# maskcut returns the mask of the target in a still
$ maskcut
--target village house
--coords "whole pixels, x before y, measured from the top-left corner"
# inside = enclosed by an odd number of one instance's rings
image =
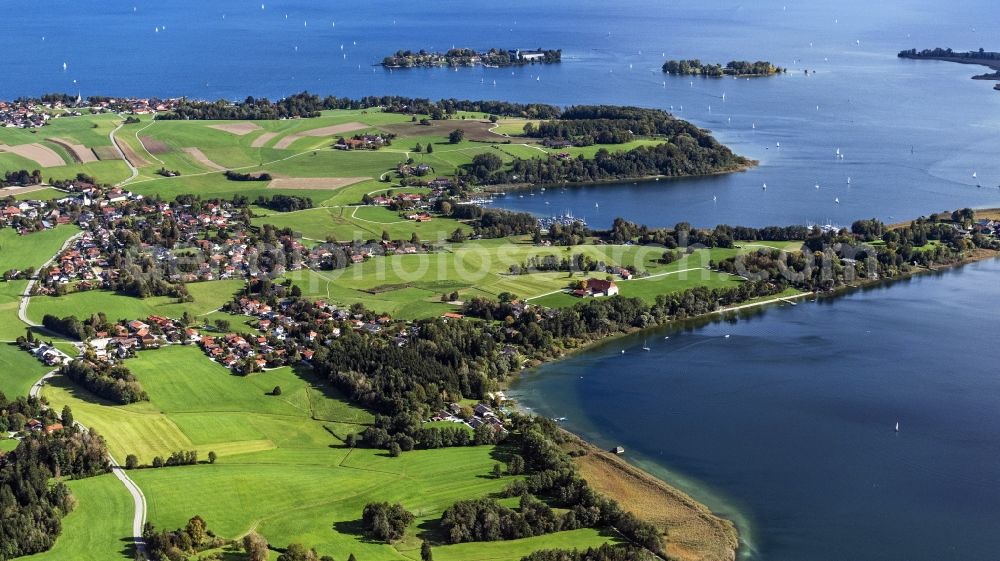
[[[588,297],[613,296],[619,294],[619,290],[614,281],[590,278],[582,282],[582,287],[573,291],[573,295],[583,298]]]

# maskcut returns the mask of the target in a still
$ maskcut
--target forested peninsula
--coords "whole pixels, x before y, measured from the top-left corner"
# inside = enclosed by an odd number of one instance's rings
[[[922,60],[936,60],[966,64],[976,64],[986,66],[996,70],[1000,71],[1000,52],[996,52],[986,51],[982,48],[974,51],[957,52],[950,48],[943,48],[925,49],[918,52],[915,48],[901,51],[897,54],[898,58],[902,58]]]
[[[981,74],[972,76],[972,79],[981,80],[993,80],[1000,81],[1000,52],[985,51],[982,47],[978,51],[956,52],[949,48],[936,48],[919,51],[912,49],[900,51],[897,56],[903,58],[922,60],[935,60],[965,64],[973,64],[985,66],[994,70],[994,72]],[[994,89],[1000,91],[1000,83],[994,85]]]

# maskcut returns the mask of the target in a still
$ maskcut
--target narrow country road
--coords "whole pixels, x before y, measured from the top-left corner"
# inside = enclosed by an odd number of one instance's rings
[[[128,476],[126,472],[109,452],[108,459],[115,477],[122,483],[132,496],[134,507],[134,514],[132,524],[132,536],[137,558],[145,559],[147,554],[143,537],[143,529],[146,521],[147,511],[146,499],[138,485]],[[55,376],[60,370],[56,369],[46,373],[37,381],[32,386],[29,392],[30,397],[39,397],[42,388],[47,380]],[[75,424],[84,430],[90,430],[78,420]]]
[[[44,263],[36,269],[35,274],[30,278],[26,287],[21,296],[18,311],[18,316],[20,320],[29,326],[34,327],[39,327],[39,325],[31,321],[27,316],[27,308],[30,302],[31,294],[33,288],[38,279],[41,272],[45,269],[82,234],[82,232],[72,236],[65,241],[57,252]]]
[[[138,485],[132,480],[109,452],[108,457],[115,477],[119,479],[132,496],[134,505],[134,514],[132,524],[132,537],[138,558],[146,558],[146,550],[142,533],[146,521],[147,509],[145,497]],[[76,238],[80,237],[83,233],[78,233],[66,240],[57,252],[42,265],[38,269],[29,281],[21,297],[18,310],[18,318],[27,325],[33,327],[42,327],[29,319],[27,315],[27,308],[30,301],[32,288],[39,278],[39,273],[51,264]],[[46,373],[37,381],[33,384],[29,391],[29,395],[38,398],[46,381],[58,373],[58,368]],[[85,426],[77,422],[80,427],[87,430]]]
[[[115,133],[123,127],[125,123],[121,123],[109,133],[109,138],[113,146],[121,158],[129,168],[131,173],[130,177],[117,184],[122,185],[131,181],[137,177],[140,172],[126,156],[125,153],[119,145],[115,135]]]

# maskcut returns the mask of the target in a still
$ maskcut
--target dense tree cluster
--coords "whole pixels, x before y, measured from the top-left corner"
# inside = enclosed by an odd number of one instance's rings
[[[414,515],[406,510],[399,504],[383,503],[369,503],[364,507],[362,517],[362,524],[366,535],[370,538],[389,543],[402,538],[407,528],[414,520]]]
[[[264,182],[272,180],[272,176],[268,173],[261,173],[257,174],[234,172],[236,171],[228,170],[224,172],[224,176],[231,181],[238,181],[242,182],[259,181]]]
[[[72,338],[83,341],[93,336],[94,332],[93,328],[80,321],[77,317],[72,315],[62,318],[46,313],[43,317],[43,326],[50,331]]]
[[[187,465],[194,465],[198,463],[197,455],[197,451],[193,450],[187,451],[173,451],[165,460],[160,456],[153,457],[151,467],[156,468]],[[214,453],[212,451],[210,458]]]
[[[935,48],[933,49],[926,49],[919,51],[915,49],[911,49],[900,51],[897,56],[900,58],[911,58],[915,59],[926,58],[930,59],[943,58],[965,59],[988,60],[1000,60],[1000,52],[996,52],[986,51],[982,48],[975,51],[957,52],[950,48]]]
[[[485,208],[475,205],[454,205],[451,216],[456,219],[471,221],[475,235],[484,238],[501,238],[515,235],[532,234],[538,230],[538,219],[528,213],[507,211],[502,209]]]
[[[313,202],[311,198],[291,195],[278,194],[269,198],[262,195],[256,199],[255,204],[259,206],[280,212],[289,212],[313,208]]]
[[[663,544],[660,532],[653,526],[622,510],[613,500],[602,497],[592,490],[579,475],[569,456],[559,446],[565,435],[550,421],[544,419],[515,416],[516,447],[529,474],[526,479],[513,481],[504,491],[507,496],[520,497],[519,509],[515,510],[502,505],[492,498],[461,501],[448,508],[442,515],[441,523],[450,543],[517,539],[584,527],[613,527],[634,543],[656,553],[662,553]],[[564,514],[557,514],[549,504],[565,510]]]
[[[458,400],[461,396],[482,399],[486,393],[497,389],[497,382],[519,368],[516,358],[503,354],[497,338],[492,337],[472,322],[448,322],[436,319],[421,321],[407,345],[401,347],[386,339],[351,330],[321,349],[313,359],[314,366],[355,401],[391,416],[404,412],[426,419],[426,414],[434,410],[441,410],[447,403]]]
[[[61,532],[61,518],[75,507],[75,502],[67,487],[61,482],[49,484],[52,477],[82,478],[108,472],[109,468],[105,443],[96,433],[69,426],[50,435],[33,433],[25,437],[15,450],[0,458],[0,561],[48,550]],[[0,395],[0,407],[9,412],[10,404]]]
[[[549,240],[552,244],[562,246],[570,246],[584,244],[593,233],[582,221],[574,221],[568,224],[557,222],[551,224],[546,235],[542,237],[541,232],[536,233],[535,238],[536,243],[541,242],[543,238]]]
[[[510,265],[509,270],[510,274],[526,274],[534,272],[565,271],[581,272],[604,271],[607,267],[603,261],[594,260],[591,255],[579,253],[561,257],[552,254],[538,255],[533,255],[525,259],[522,263]]]
[[[9,171],[5,172],[3,180],[0,180],[0,187],[25,186],[37,185],[42,183],[42,176],[40,170],[36,170],[30,171],[22,169],[17,171]]]
[[[461,501],[448,508],[443,514],[441,521],[442,529],[446,532],[450,543],[458,543],[474,541],[493,541],[517,539],[550,533],[566,529],[576,529],[563,526],[567,516],[559,516],[543,502],[525,493],[521,496],[519,509],[515,511],[490,498]]]
[[[208,529],[205,521],[199,516],[193,516],[184,527],[171,531],[162,530],[158,532],[152,524],[147,522],[143,530],[143,536],[149,558],[153,561],[172,561],[185,560],[198,553],[207,550],[221,547],[227,544],[227,540],[217,537],[212,531]]]
[[[89,391],[103,398],[119,404],[125,404],[148,400],[148,395],[133,374],[123,365],[113,365],[81,359],[77,359],[62,367],[60,372]]]
[[[278,556],[277,561],[333,561],[333,558],[329,556],[319,556],[315,549],[308,549],[302,545],[297,543],[293,543],[288,545],[286,549]],[[355,560],[353,554],[348,557],[348,561]],[[266,561],[266,557],[262,561]]]
[[[778,67],[767,61],[730,61],[726,65],[718,64],[703,63],[697,59],[689,60],[668,60],[662,66],[662,72],[674,75],[697,75],[709,77],[738,76],[736,77],[767,76],[787,72],[785,68]]]

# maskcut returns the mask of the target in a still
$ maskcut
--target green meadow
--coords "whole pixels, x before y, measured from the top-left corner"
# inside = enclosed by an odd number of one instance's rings
[[[22,270],[31,267],[37,268],[56,253],[65,241],[80,231],[79,227],[67,225],[20,236],[15,230],[8,228],[0,228],[0,272],[10,269]]]
[[[66,482],[77,501],[77,507],[62,520],[62,533],[52,548],[45,552],[21,558],[32,561],[104,561],[133,558],[133,549],[130,538],[133,507],[132,498],[120,481],[111,473],[96,477]]]
[[[195,299],[191,302],[178,302],[176,298],[166,297],[150,297],[144,299],[121,295],[106,290],[94,290],[70,293],[64,296],[36,296],[31,299],[28,309],[28,317],[39,324],[47,313],[61,317],[71,313],[83,319],[99,312],[104,312],[112,322],[123,319],[144,319],[150,315],[160,315],[168,317],[180,317],[185,311],[197,316],[203,315],[213,311],[232,299],[233,295],[242,288],[244,283],[240,280],[221,280],[190,283],[186,285],[190,294]]]
[[[214,450],[220,459],[214,464],[130,471],[148,499],[148,519],[159,527],[179,527],[195,513],[205,518],[212,529],[224,537],[237,538],[253,528],[277,547],[298,541],[341,559],[352,553],[364,560],[407,560],[417,553],[421,538],[442,542],[437,525],[442,511],[458,500],[496,494],[511,480],[487,476],[504,451],[491,446],[414,451],[393,459],[383,450],[349,449],[342,440],[348,433],[361,431],[373,418],[371,414],[350,404],[334,389],[305,370],[281,368],[245,377],[235,376],[190,345],[143,352],[126,363],[150,394],[150,401],[121,407],[107,403],[57,377],[43,391],[54,407],[71,406],[77,418],[104,436],[117,459],[134,452],[143,463],[176,450],[197,450],[201,459]],[[435,546],[435,558],[474,560],[517,559],[536,549],[605,543],[613,538],[588,529],[503,543]],[[359,535],[359,518],[365,504],[375,501],[400,502],[418,517],[404,539],[393,546],[370,542]],[[78,536],[68,518],[67,531],[58,545],[87,558],[107,545],[106,540]],[[81,511],[92,507],[99,495],[86,489],[78,497]],[[269,395],[274,385],[283,388],[280,396]],[[108,531],[124,537],[127,529]]]

